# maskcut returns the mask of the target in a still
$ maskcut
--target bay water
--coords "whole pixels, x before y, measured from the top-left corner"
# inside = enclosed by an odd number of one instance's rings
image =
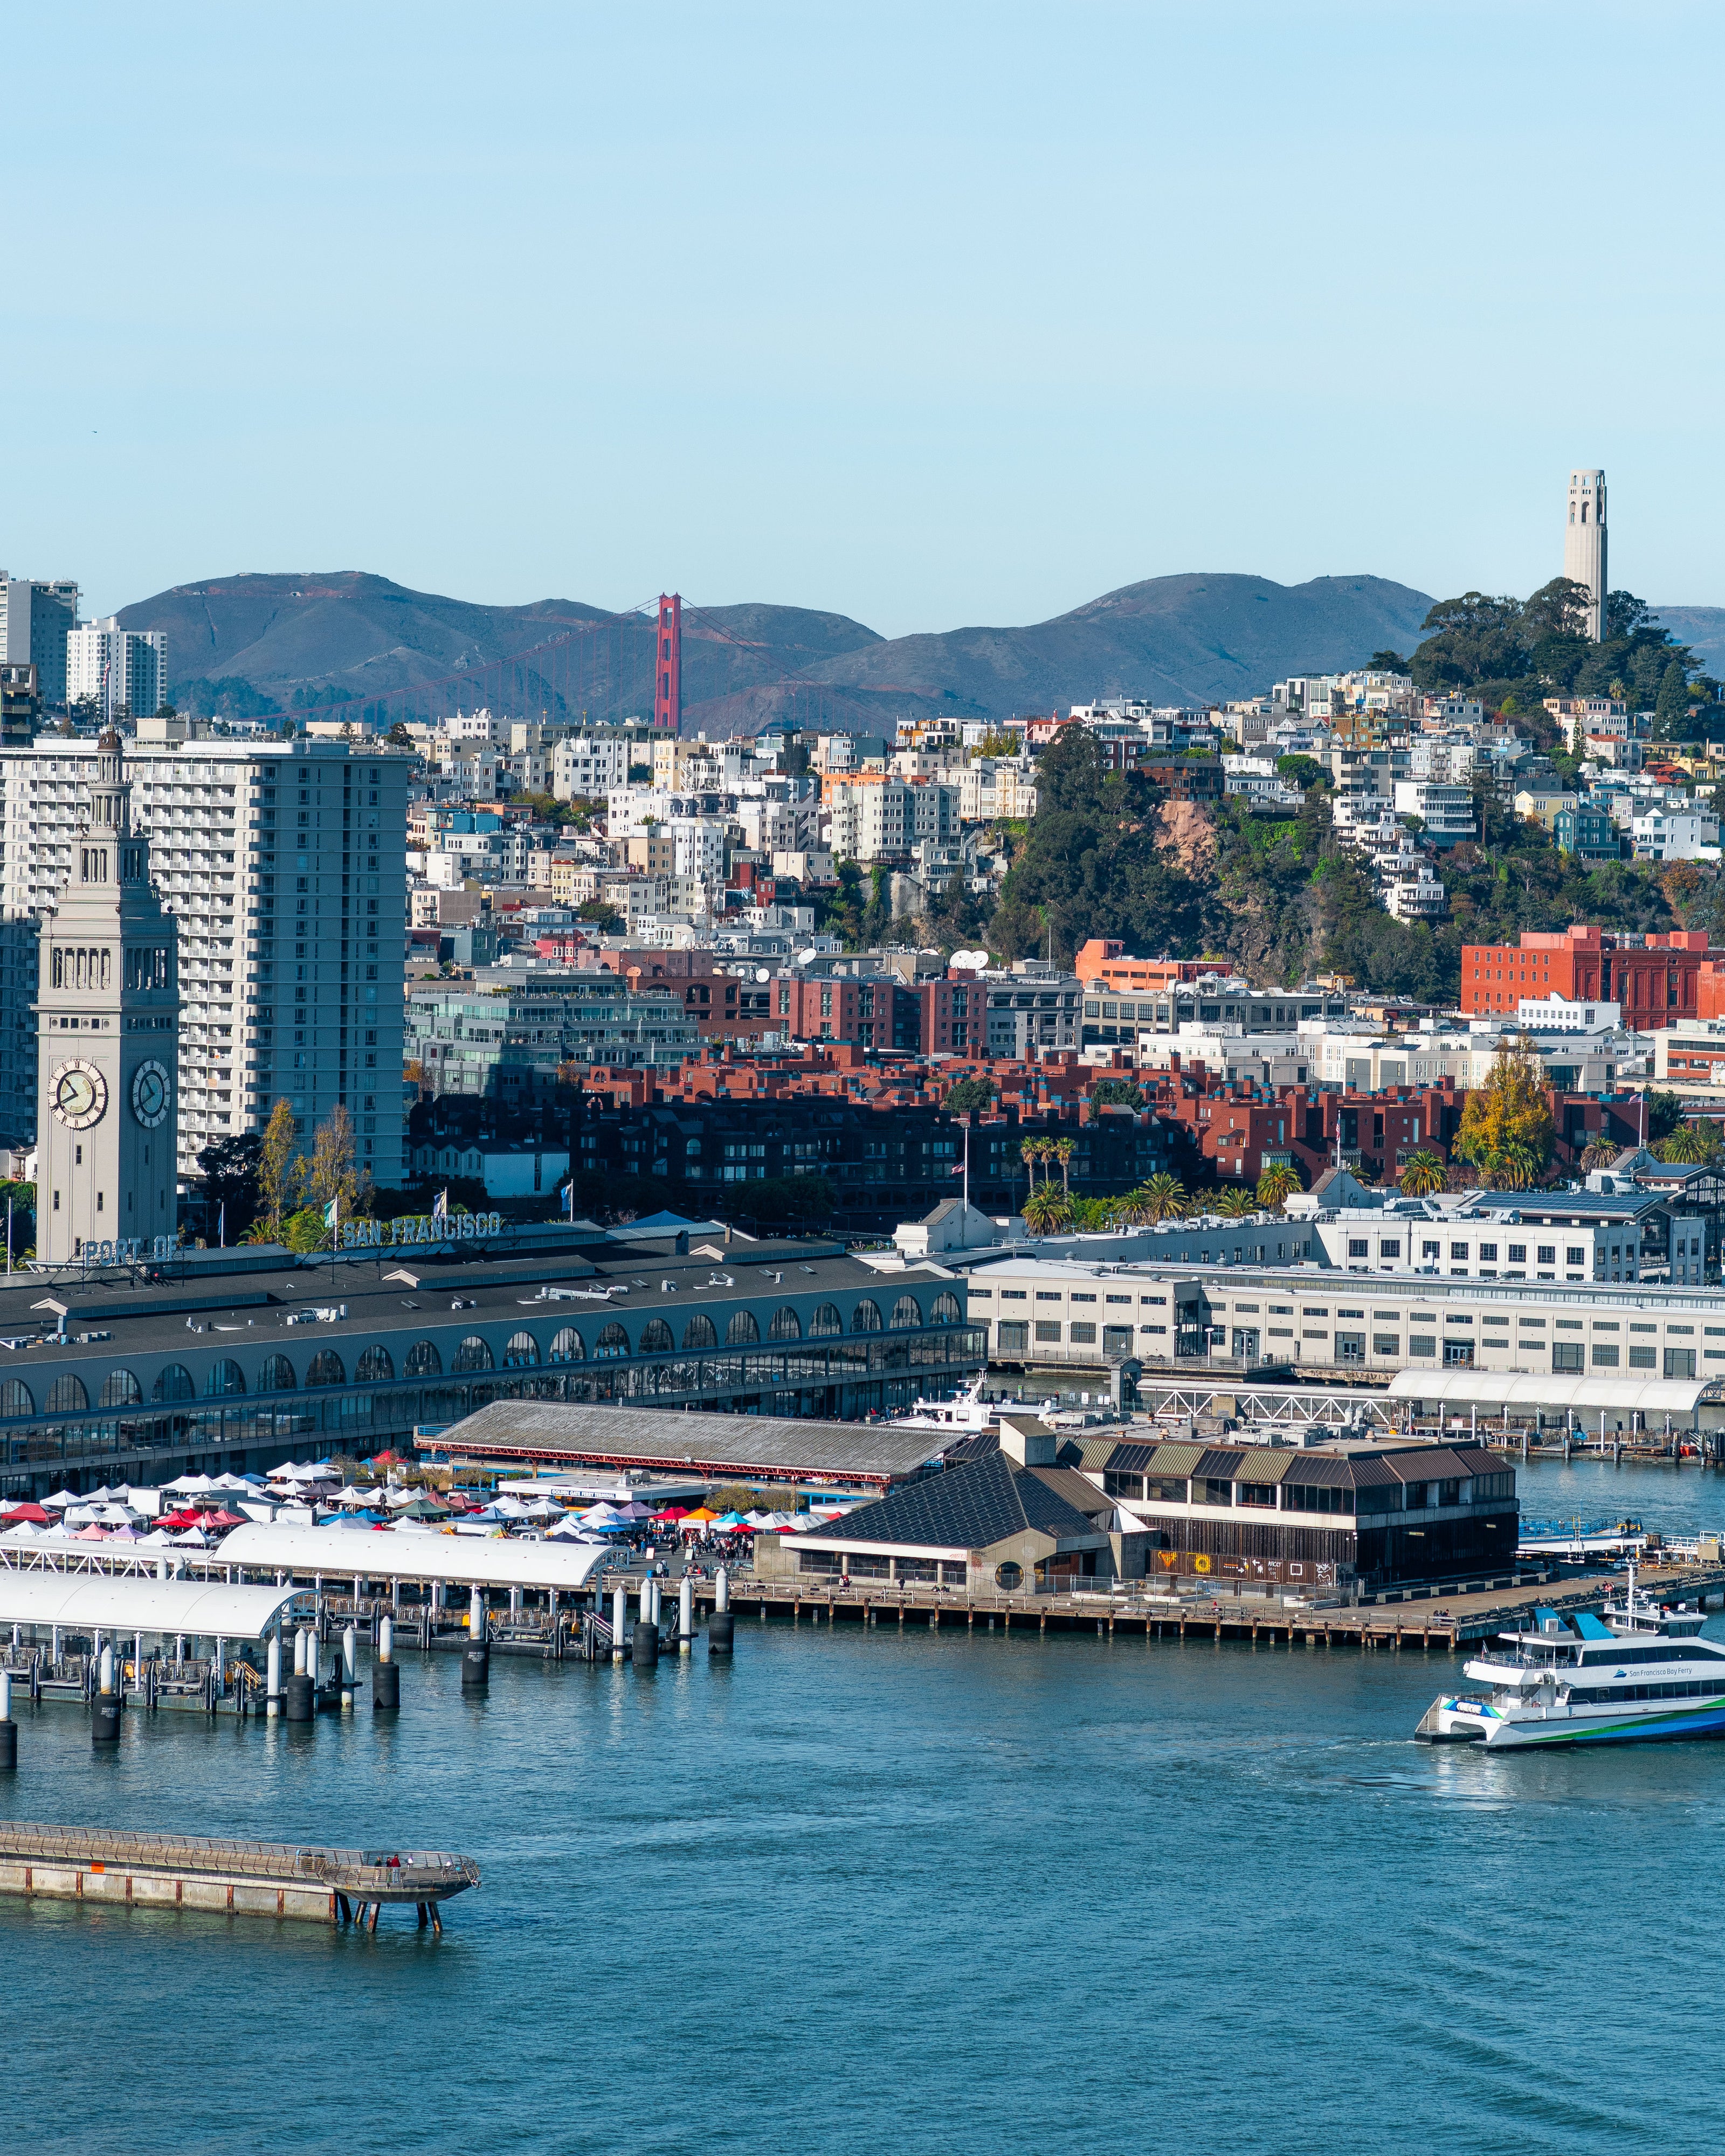
[[[387,1910],[376,1933],[0,1899],[8,2138],[15,2147],[156,2156],[252,2151],[1257,2151],[1664,2152],[1712,2147],[1725,2126],[1712,1990],[1725,1809],[1725,1748],[1709,1743],[1493,1758],[1410,1741],[1419,1714],[1460,1670],[1450,1657],[1059,1635],[798,1628],[739,1620],[734,1661],[667,1659],[655,1673],[495,1660],[488,1697],[463,1700],[455,1657],[405,1656],[400,1716],[323,1717],[314,1730],[131,1713],[116,1755],[94,1758],[80,1712],[20,1707],[20,1763],[0,1810],[22,1819],[352,1845],[439,1845],[475,1856],[485,1883],[448,1905],[440,1941]],[[1709,1473],[1534,1464],[1522,1485],[1529,1513],[1637,1512],[1652,1526],[1725,1523],[1725,1480]]]

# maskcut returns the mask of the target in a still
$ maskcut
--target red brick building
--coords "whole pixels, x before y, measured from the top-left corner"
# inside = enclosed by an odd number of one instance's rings
[[[1626,1024],[1642,1030],[1671,1026],[1680,1019],[1709,1014],[1701,1010],[1702,974],[1712,975],[1706,932],[1677,931],[1664,936],[1622,936],[1578,924],[1558,935],[1523,932],[1519,946],[1463,945],[1461,954],[1461,1009],[1468,1014],[1514,1014],[1522,999],[1561,996],[1569,1002],[1617,1003]],[[1712,992],[1725,998],[1725,981]]]

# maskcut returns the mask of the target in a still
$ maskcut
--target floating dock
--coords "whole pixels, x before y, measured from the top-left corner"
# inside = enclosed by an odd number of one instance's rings
[[[384,1904],[413,1905],[421,1927],[441,1933],[440,1903],[480,1882],[479,1867],[469,1858],[442,1852],[345,1849],[13,1823],[0,1824],[0,1893],[132,1907],[179,1908],[336,1925],[357,1922],[374,1930]]]

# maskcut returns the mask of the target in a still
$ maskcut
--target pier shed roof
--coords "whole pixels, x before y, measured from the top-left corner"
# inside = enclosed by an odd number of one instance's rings
[[[1399,1371],[1388,1388],[1391,1397],[1435,1402],[1444,1408],[1527,1406],[1550,1411],[1599,1409],[1690,1415],[1720,1383],[1716,1379],[1630,1378],[1596,1375],[1568,1377],[1549,1373],[1502,1373],[1475,1368],[1439,1371]]]
[[[959,1469],[915,1483],[850,1512],[824,1533],[817,1531],[795,1537],[798,1548],[848,1548],[860,1543],[891,1545],[899,1548],[982,1550],[1034,1530],[1062,1543],[1096,1545],[1108,1537],[1039,1470],[1014,1467],[1004,1454],[995,1452]]]
[[[469,1586],[511,1586],[579,1589],[611,1554],[607,1548],[588,1543],[403,1532],[360,1532],[349,1529],[295,1527],[254,1523],[234,1529],[220,1548],[221,1562],[255,1570],[287,1570],[301,1577],[393,1578]]]
[[[494,1402],[430,1439],[422,1448],[470,1459],[519,1457],[557,1463],[578,1461],[680,1471],[697,1471],[713,1477],[768,1476],[775,1479],[818,1478],[887,1483],[916,1474],[944,1450],[940,1434],[878,1424],[825,1422],[787,1417],[732,1415],[561,1403],[510,1400]]]
[[[162,1580],[58,1571],[0,1569],[0,1625],[26,1624],[115,1633],[136,1632],[239,1640],[261,1640],[300,1590],[290,1586],[230,1585],[219,1582]]]

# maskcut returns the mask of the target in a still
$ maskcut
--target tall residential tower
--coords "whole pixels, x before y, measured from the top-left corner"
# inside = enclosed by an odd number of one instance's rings
[[[1603,470],[1574,470],[1569,475],[1563,573],[1567,578],[1585,585],[1590,593],[1587,633],[1593,641],[1603,641],[1607,576],[1606,488]]]

